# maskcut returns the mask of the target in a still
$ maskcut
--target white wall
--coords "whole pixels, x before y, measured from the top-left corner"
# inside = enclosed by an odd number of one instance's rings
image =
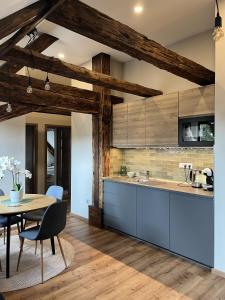
[[[92,189],[93,167],[92,142],[92,115],[90,115],[79,113],[72,113],[71,120],[72,131],[71,140],[72,145],[71,154],[72,173],[71,174],[71,212],[78,215],[88,219],[88,205],[92,205]],[[84,89],[92,90],[92,85],[87,83],[78,81],[76,80],[72,80],[71,83],[72,86]],[[92,68],[92,64],[91,60],[81,66],[91,70]]]
[[[132,60],[124,64],[123,79],[131,82],[136,83],[152,88],[161,90],[165,93],[175,92],[179,90],[183,90],[191,88],[198,86],[197,85],[189,81],[176,76],[163,70],[157,68],[146,62],[135,60],[137,59],[132,59]],[[192,37],[179,42],[169,47],[172,50],[214,71],[215,65],[214,57],[215,50],[214,43],[212,37],[212,32],[208,31]],[[124,97],[126,101],[137,99],[139,97],[134,95],[124,94]]]
[[[225,178],[225,114],[225,62],[224,58],[225,52],[225,37],[222,40],[216,43],[216,80],[215,91],[216,95],[215,100],[215,114],[216,118],[215,135],[215,188],[215,230],[214,228],[215,235],[215,268],[221,271],[225,272],[225,192],[224,188]],[[225,19],[225,1],[220,1],[220,13],[224,21]]]
[[[16,118],[2,122],[0,124],[0,156],[5,156],[14,157],[21,162],[21,168],[25,168],[25,116],[20,117]],[[0,187],[7,195],[12,188],[12,183],[11,176],[8,174],[4,179],[0,180]],[[25,181],[24,177],[21,177],[21,181],[24,188],[25,186]]]
[[[72,113],[71,121],[72,125],[72,149],[71,153],[72,157],[71,191],[72,195],[71,200],[71,212],[86,218],[88,218],[88,205],[92,203],[92,180],[93,172],[92,149],[92,115],[90,115],[79,113]]]

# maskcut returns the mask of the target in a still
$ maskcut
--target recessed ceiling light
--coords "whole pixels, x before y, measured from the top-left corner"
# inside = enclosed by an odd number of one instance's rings
[[[60,59],[64,59],[65,57],[66,56],[62,53],[59,53],[58,56]]]
[[[134,8],[134,12],[138,14],[142,13],[143,11],[143,6],[139,5],[136,5]]]

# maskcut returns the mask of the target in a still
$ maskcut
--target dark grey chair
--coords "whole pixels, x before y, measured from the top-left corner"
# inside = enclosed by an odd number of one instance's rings
[[[22,253],[23,249],[24,239],[27,239],[35,241],[40,241],[41,247],[41,275],[42,283],[44,282],[43,271],[43,240],[54,238],[56,235],[59,245],[60,249],[66,268],[67,268],[66,260],[60,240],[59,236],[58,236],[60,232],[64,229],[66,225],[67,203],[65,202],[56,202],[47,208],[46,212],[45,212],[40,226],[38,225],[24,230],[20,233],[21,243],[20,249],[17,266],[17,271],[18,271]]]
[[[40,209],[33,212],[29,212],[24,214],[23,217],[25,220],[25,228],[26,226],[27,221],[30,221],[37,222],[38,226],[40,221],[41,223],[41,221],[46,210],[47,209]],[[55,185],[53,185],[49,187],[46,193],[47,196],[51,196],[55,198],[56,198],[57,201],[62,201],[63,195],[63,187]]]
[[[3,215],[0,215],[0,228],[3,228],[4,232],[4,245],[5,243],[6,230],[7,224],[7,217]],[[15,225],[15,224],[17,225],[18,233],[19,235],[20,231],[19,222],[21,221],[21,217],[16,216],[12,216],[11,219],[11,225]],[[3,191],[3,190],[0,189],[0,196],[4,196],[5,195]]]

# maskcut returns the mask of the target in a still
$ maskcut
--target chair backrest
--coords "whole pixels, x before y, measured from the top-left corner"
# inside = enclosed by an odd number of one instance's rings
[[[51,205],[47,208],[43,217],[37,237],[37,239],[44,240],[44,239],[48,239],[54,236],[56,236],[65,228],[66,224],[67,204],[65,201],[61,201],[55,203]]]
[[[55,185],[53,185],[49,187],[46,193],[47,196],[51,196],[55,198],[57,199],[55,200],[59,200],[62,201],[63,197],[63,187]]]
[[[1,188],[0,190],[0,196],[4,196],[5,194],[3,190]]]

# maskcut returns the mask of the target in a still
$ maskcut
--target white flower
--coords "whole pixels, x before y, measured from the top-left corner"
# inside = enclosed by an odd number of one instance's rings
[[[2,156],[4,157],[0,157],[0,178],[1,180],[4,176],[6,171],[8,171],[12,174],[13,186],[20,184],[19,174],[24,174],[25,176],[26,177],[30,179],[32,178],[32,173],[28,170],[22,170],[18,167],[21,163],[13,157],[9,158],[8,156]]]
[[[0,178],[1,180],[4,176],[4,174],[2,169],[0,169]]]

